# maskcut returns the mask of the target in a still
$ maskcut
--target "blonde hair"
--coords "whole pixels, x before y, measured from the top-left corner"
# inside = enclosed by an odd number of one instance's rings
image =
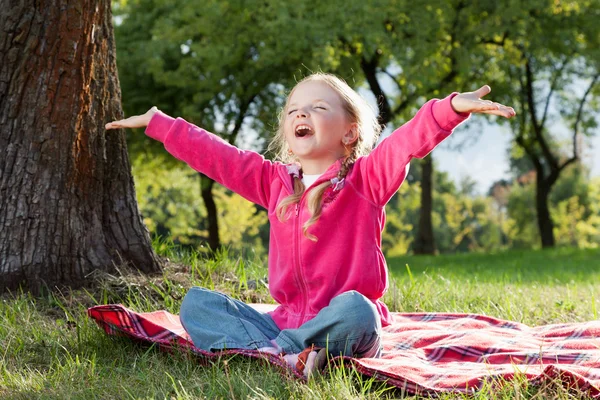
[[[274,138],[269,145],[269,150],[275,154],[275,159],[287,163],[293,163],[297,162],[294,155],[289,152],[289,147],[284,134],[284,125],[290,98],[296,87],[304,82],[311,81],[323,82],[335,91],[340,97],[346,115],[351,123],[357,123],[358,139],[346,147],[349,153],[343,161],[337,177],[340,181],[346,177],[355,161],[361,156],[367,155],[376,143],[381,129],[373,108],[354,90],[343,80],[335,75],[324,73],[314,73],[301,80],[290,92],[285,103],[278,116],[278,128]],[[322,199],[325,192],[332,184],[329,180],[312,189],[307,200],[308,207],[311,217],[303,226],[303,234],[311,240],[316,241],[317,237],[307,232],[308,228],[318,220],[322,211]],[[306,188],[299,177],[294,177],[294,193],[281,201],[275,209],[279,220],[284,222],[289,206],[298,204]]]

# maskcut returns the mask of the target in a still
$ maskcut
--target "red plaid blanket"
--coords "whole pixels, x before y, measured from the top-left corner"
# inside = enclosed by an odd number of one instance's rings
[[[362,373],[376,378],[415,394],[428,395],[451,392],[462,393],[475,392],[486,383],[498,379],[508,380],[518,374],[535,383],[548,379],[559,379],[566,385],[583,391],[595,398],[600,398],[600,321],[529,327],[520,323],[505,321],[481,315],[440,313],[393,313],[394,323],[384,329],[383,341],[384,351],[381,359],[345,359],[346,363]],[[211,353],[194,347],[177,316],[164,311],[137,313],[119,305],[103,305],[90,308],[87,313],[109,334],[119,334],[158,344],[167,348],[185,348],[205,357],[211,358],[226,354],[242,354],[252,357],[261,358],[285,368],[285,364],[277,357],[255,351],[231,350],[219,353]]]

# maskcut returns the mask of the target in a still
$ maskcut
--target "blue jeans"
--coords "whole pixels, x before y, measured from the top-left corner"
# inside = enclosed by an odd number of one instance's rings
[[[355,357],[379,357],[381,353],[381,322],[375,305],[364,296],[356,291],[345,292],[333,298],[328,306],[324,308],[312,319],[295,329],[279,329],[269,314],[260,312],[248,305],[221,293],[197,287],[193,287],[186,295],[181,305],[180,318],[183,325],[196,347],[208,351],[228,349],[250,349],[255,350],[262,347],[273,347],[272,339],[287,354],[299,353],[310,345],[326,348],[330,354]]]

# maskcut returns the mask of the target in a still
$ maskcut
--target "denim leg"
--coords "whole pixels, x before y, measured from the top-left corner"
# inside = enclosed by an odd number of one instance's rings
[[[375,305],[363,295],[355,291],[350,291],[341,294],[332,299],[329,305],[323,309],[312,319],[296,329],[285,329],[277,336],[276,343],[287,353],[297,353],[310,346],[326,347],[329,353],[335,356],[341,355],[355,357],[379,357],[381,353],[381,321]]]
[[[273,345],[270,341],[278,335],[280,330],[268,314],[259,312],[246,304],[221,293],[197,287],[193,287],[186,295],[183,300],[180,311],[180,319],[183,326],[191,338],[195,346],[206,351],[229,349],[256,349],[262,347],[272,347]]]

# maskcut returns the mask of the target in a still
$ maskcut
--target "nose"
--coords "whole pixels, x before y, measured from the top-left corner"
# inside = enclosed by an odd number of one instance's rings
[[[309,116],[308,112],[304,109],[299,109],[296,114],[296,117],[299,118],[307,118]]]

